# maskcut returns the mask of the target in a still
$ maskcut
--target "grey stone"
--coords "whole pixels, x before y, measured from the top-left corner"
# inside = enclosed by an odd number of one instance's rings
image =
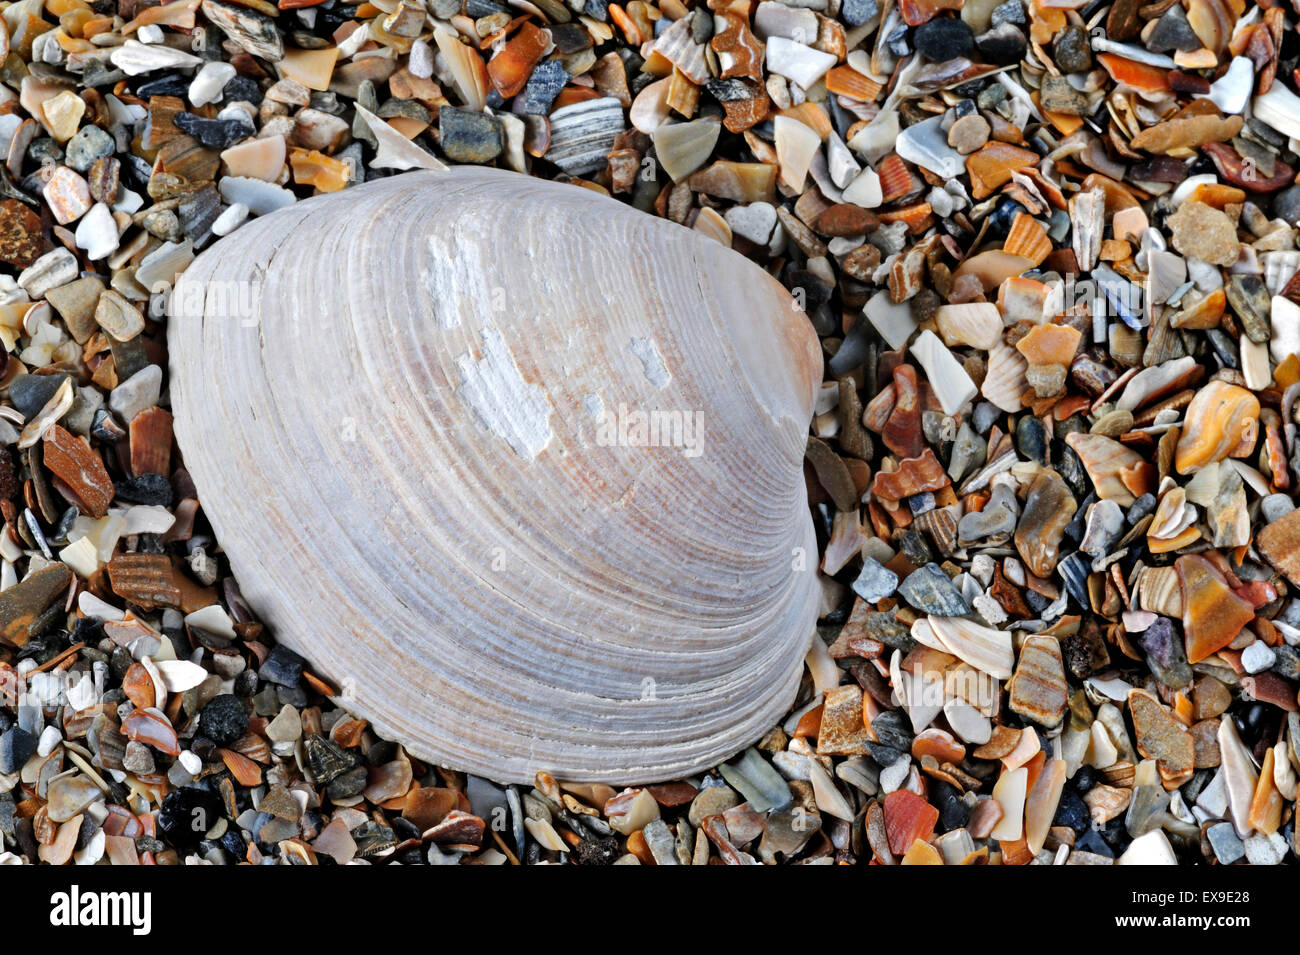
[[[675,840],[673,834],[662,819],[655,819],[646,825],[643,830],[643,836],[657,865],[679,865],[675,852]]]
[[[870,557],[863,557],[863,569],[853,584],[854,591],[867,602],[875,603],[894,594],[898,586],[898,576]]]
[[[439,111],[439,128],[441,148],[448,158],[459,163],[482,164],[492,162],[503,150],[503,136],[501,122],[495,117],[473,111],[444,106]]]
[[[1282,219],[1289,223],[1294,224],[1300,223],[1300,185],[1293,185],[1279,192],[1272,201],[1272,213],[1274,217]]]
[[[1296,508],[1289,495],[1278,493],[1265,496],[1260,503],[1261,513],[1266,523],[1272,523],[1280,519]]]
[[[1201,46],[1201,42],[1188,21],[1185,11],[1181,5],[1175,4],[1158,20],[1145,41],[1145,48],[1153,53],[1188,52],[1195,50]]]
[[[779,857],[787,858],[799,852],[821,827],[820,815],[806,810],[801,806],[796,805],[780,812],[771,813],[768,817],[758,851],[760,859],[767,864],[773,864],[779,861]]]
[[[161,393],[162,369],[157,365],[149,365],[117,386],[111,393],[109,399],[110,408],[121,418],[128,423],[142,411],[157,404]]]
[[[1183,640],[1174,630],[1170,619],[1159,615],[1150,628],[1134,639],[1146,651],[1149,665],[1157,677],[1168,686],[1176,688],[1188,685],[1192,678],[1192,671],[1185,654]]]
[[[97,159],[112,156],[116,148],[116,143],[112,136],[100,127],[93,125],[86,125],[81,128],[67,144],[65,161],[67,166],[80,173],[86,173]]]
[[[910,605],[919,610],[940,616],[961,616],[971,612],[971,607],[940,567],[934,563],[928,563],[905,578],[898,586],[898,591]]]
[[[1085,521],[1085,530],[1079,549],[1095,558],[1102,558],[1120,538],[1124,530],[1124,515],[1118,504],[1112,500],[1100,500],[1089,507]]]
[[[958,525],[958,542],[963,545],[979,542],[994,543],[1004,543],[1016,529],[1018,510],[1014,492],[1006,483],[999,483],[993,489],[990,499],[982,511],[969,513],[963,516]]]
[[[17,726],[12,726],[0,738],[0,774],[7,774],[15,772],[22,767],[31,756],[36,752],[38,741],[34,735]]]
[[[55,394],[64,381],[71,377],[66,374],[38,375],[32,374],[26,374],[15,377],[9,387],[9,397],[15,407],[29,420],[35,416]]]
[[[1222,822],[1209,826],[1205,834],[1220,865],[1231,865],[1245,856],[1245,849],[1242,842],[1237,836],[1232,823]]]
[[[787,783],[780,775],[753,747],[743,753],[735,763],[724,763],[719,770],[728,783],[742,794],[756,812],[785,808],[794,800]]]

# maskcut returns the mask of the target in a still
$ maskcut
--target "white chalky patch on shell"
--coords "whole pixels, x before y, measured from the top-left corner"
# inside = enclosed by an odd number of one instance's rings
[[[475,302],[493,294],[493,290],[482,288],[481,276],[486,273],[481,269],[482,263],[475,244],[471,242],[457,243],[435,233],[427,238],[427,247],[432,263],[420,275],[425,288],[433,299],[435,306],[434,315],[440,329],[447,330],[461,326],[461,312],[473,311]]]
[[[641,363],[646,378],[657,388],[662,388],[667,385],[671,378],[661,355],[652,339],[634,337],[629,340],[628,348]]]
[[[550,420],[553,409],[542,388],[526,382],[498,330],[488,326],[482,333],[482,358],[477,360],[468,352],[455,360],[462,381],[455,393],[471,407],[482,426],[507,442],[516,453],[524,457],[535,458],[553,438]]]
[[[605,406],[602,397],[596,394],[586,394],[581,399],[584,410],[589,417],[594,421],[599,421],[603,415]]]

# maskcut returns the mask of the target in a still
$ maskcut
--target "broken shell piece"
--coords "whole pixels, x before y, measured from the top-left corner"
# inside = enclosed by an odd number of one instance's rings
[[[1065,440],[1079,456],[1100,499],[1115,500],[1121,506],[1129,506],[1140,496],[1154,489],[1156,470],[1152,464],[1118,442],[1100,435],[1077,433],[1070,433]]]
[[[1089,191],[1076,194],[1070,201],[1070,211],[1073,230],[1072,247],[1081,272],[1091,272],[1098,260],[1104,230],[1105,200],[1105,191],[1098,187]]]
[[[1083,334],[1079,330],[1071,326],[1053,325],[1037,325],[1016,344],[1016,349],[1022,353],[1030,365],[1062,365],[1067,366],[1073,361]]]
[[[1026,375],[1028,364],[1022,354],[1015,348],[999,342],[989,354],[987,372],[980,391],[984,398],[1002,410],[1011,413],[1017,412],[1023,407],[1022,398],[1028,386]]]
[[[1247,390],[1215,379],[1206,384],[1193,398],[1187,409],[1184,426],[1176,448],[1175,466],[1179,474],[1191,474],[1210,463],[1220,461],[1230,456],[1243,457],[1250,453],[1257,439],[1260,408],[1259,400]]]
[[[797,193],[802,192],[807,174],[813,158],[821,148],[821,139],[815,131],[801,121],[785,116],[777,116],[773,121],[774,135],[782,183]]]
[[[1013,673],[1014,657],[1010,633],[983,626],[966,619],[930,616],[926,618],[933,633],[947,651],[974,667],[999,679],[1009,679]]]
[[[936,116],[930,119],[912,125],[903,130],[896,142],[896,151],[899,156],[945,179],[951,179],[960,175],[965,167],[965,158],[947,143],[947,136],[942,127],[944,116]]]
[[[721,131],[721,125],[715,121],[702,119],[684,123],[663,123],[653,133],[655,152],[665,171],[675,182],[679,182],[704,165],[712,153]],[[799,188],[803,188],[801,177]],[[778,129],[778,143],[781,136]],[[778,124],[782,118],[778,117]]]
[[[997,345],[1003,330],[1003,321],[996,305],[984,302],[940,306],[935,317],[940,333],[945,344],[951,346],[965,345],[987,351]]]
[[[1175,563],[1182,600],[1182,614],[1188,662],[1195,664],[1207,658],[1232,641],[1255,616],[1254,609],[1250,603],[1231,590],[1222,574],[1210,561],[1200,555],[1184,554]]]
[[[954,415],[978,394],[978,390],[962,366],[937,336],[927,329],[921,332],[912,346],[912,354],[925,371],[931,387],[943,408],[945,414]]]
[[[999,777],[993,788],[992,797],[1002,808],[1002,815],[990,834],[991,838],[1006,842],[1013,842],[1021,838],[1023,831],[1024,809],[1028,780],[1028,769],[1020,768],[1005,770]]]

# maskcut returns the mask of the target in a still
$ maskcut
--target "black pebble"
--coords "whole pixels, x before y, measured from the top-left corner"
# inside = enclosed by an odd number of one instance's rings
[[[174,119],[174,126],[195,138],[204,146],[214,149],[224,149],[251,136],[254,131],[247,122],[237,119],[206,119],[187,112],[179,112]]]
[[[16,408],[28,419],[33,418],[53,396],[64,381],[71,377],[66,374],[40,375],[25,374],[15,378],[9,387],[9,397]]]
[[[1114,858],[1115,852],[1103,839],[1097,831],[1091,828],[1084,828],[1076,840],[1074,848],[1079,851],[1083,851]]]
[[[1019,213],[1027,211],[1023,205],[1011,199],[1003,199],[988,218],[988,235],[993,238],[1005,238],[1012,224]]]
[[[183,98],[187,97],[191,79],[177,74],[168,74],[140,84],[136,89],[136,95],[145,99],[158,95],[178,96]]]
[[[1082,793],[1088,791],[1096,785],[1096,773],[1092,766],[1082,766],[1076,773],[1073,781],[1078,790]]]
[[[219,745],[226,745],[235,741],[246,732],[249,722],[249,715],[244,703],[232,694],[221,694],[212,699],[200,712],[199,723],[199,732]]]
[[[999,65],[1008,65],[1021,59],[1028,48],[1028,42],[1023,32],[1011,23],[1003,23],[986,32],[976,39],[976,44],[985,58]]]
[[[969,56],[974,51],[974,36],[969,26],[959,18],[936,18],[918,27],[915,32],[914,40],[917,50],[928,59],[934,62],[944,62],[959,57]]]
[[[333,800],[347,799],[359,795],[366,787],[368,780],[368,772],[365,766],[359,766],[344,773],[329,783],[326,789],[327,795]]]
[[[583,865],[610,865],[617,859],[620,853],[617,839],[613,837],[602,838],[596,837],[590,837],[580,841],[574,849],[575,861]]]
[[[242,101],[258,105],[263,101],[263,93],[256,81],[248,77],[236,76],[227,83],[223,90],[223,98],[225,102],[237,102]]]
[[[170,483],[165,475],[147,473],[114,482],[116,496],[127,503],[169,506],[172,502],[173,495]]]
[[[904,752],[910,752],[913,735],[910,731],[906,722],[906,717],[898,709],[882,713],[872,721],[872,727],[880,744]]]
[[[221,800],[216,794],[206,789],[195,787],[183,787],[169,794],[164,800],[158,815],[159,835],[177,849],[191,848],[197,845],[222,814]]]
[[[263,681],[289,687],[296,686],[300,680],[305,659],[286,647],[277,645],[272,651],[267,660],[259,669],[259,678]]]

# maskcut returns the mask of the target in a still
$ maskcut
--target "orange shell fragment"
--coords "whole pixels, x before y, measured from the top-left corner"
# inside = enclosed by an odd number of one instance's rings
[[[1204,660],[1232,642],[1247,623],[1254,619],[1255,613],[1250,603],[1232,591],[1221,572],[1203,556],[1190,554],[1179,557],[1175,564],[1183,605],[1183,623],[1188,661],[1193,664]]]
[[[886,830],[890,850],[897,855],[904,855],[917,839],[928,842],[933,835],[939,816],[938,810],[910,790],[901,789],[886,795],[883,803]]]

